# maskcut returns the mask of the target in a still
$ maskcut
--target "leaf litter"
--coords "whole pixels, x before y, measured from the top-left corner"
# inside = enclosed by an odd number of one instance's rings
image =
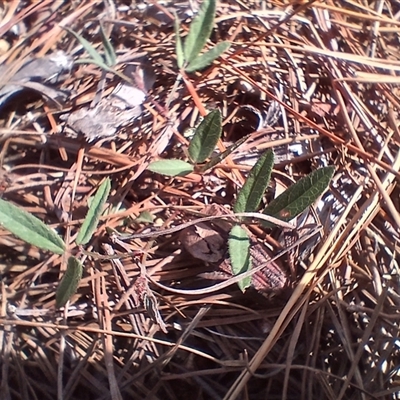
[[[187,398],[189,394],[205,398],[301,398],[394,398],[399,391],[398,305],[399,189],[396,180],[399,176],[398,90],[393,80],[400,67],[397,41],[399,28],[395,1],[378,10],[367,4],[303,2],[290,6],[281,0],[262,7],[258,1],[218,3],[213,33],[206,49],[225,40],[232,42],[229,50],[204,70],[188,75],[192,89],[176,82],[174,10],[185,28],[198,7],[194,4],[130,6],[118,1],[111,3],[79,3],[75,9],[57,2],[35,4],[30,12],[22,3],[14,9],[1,5],[2,24],[0,30],[9,47],[0,57],[1,67],[14,65],[14,92],[3,91],[0,135],[3,184],[2,198],[25,208],[67,237],[76,234],[93,190],[106,174],[113,182],[110,213],[101,218],[92,250],[104,255],[103,244],[110,245],[118,260],[86,258],[82,280],[69,309],[62,314],[55,312],[55,288],[61,277],[61,256],[45,257],[42,252],[1,231],[2,310],[15,309],[19,312],[1,315],[0,322],[3,329],[2,382],[5,393],[28,393],[55,398],[57,391],[66,399],[80,398],[83,392],[90,398]],[[335,174],[330,188],[306,219],[310,230],[323,226],[323,236],[311,247],[300,245],[290,292],[270,299],[253,290],[243,294],[234,283],[218,292],[190,295],[176,294],[165,289],[190,290],[208,287],[205,262],[192,257],[182,247],[178,233],[113,243],[105,227],[129,234],[156,227],[167,228],[198,218],[192,213],[210,203],[231,207],[249,169],[269,147],[277,154],[270,185],[262,201],[264,205],[276,197],[280,187],[286,188],[318,168],[334,164]],[[118,57],[125,60],[144,54],[156,78],[135,115],[129,114],[136,106],[115,110],[110,108],[122,79],[107,71],[104,90],[96,106],[91,107],[104,73],[95,65],[75,64],[60,80],[32,82],[72,95],[53,104],[43,90],[25,97],[30,80],[16,76],[31,59],[42,60],[60,50],[75,60],[86,56],[79,43],[59,26],[65,25],[84,36],[95,48],[101,48],[100,20],[111,33],[110,38]],[[164,158],[184,158],[188,143],[181,133],[195,125],[199,113],[194,104],[220,109],[223,119],[223,146],[228,147],[247,134],[251,135],[230,157],[207,172],[169,179],[145,170],[149,162]],[[282,230],[272,231],[249,225],[258,242],[277,255],[282,249]],[[93,131],[77,128],[90,142],[65,135],[59,105],[65,115],[79,115]],[[155,217],[152,225],[133,220],[144,211]],[[138,285],[145,275],[147,280],[139,297]],[[58,24],[47,23],[50,14]]]

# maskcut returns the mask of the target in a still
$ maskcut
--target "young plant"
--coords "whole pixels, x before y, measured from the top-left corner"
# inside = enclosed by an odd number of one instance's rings
[[[117,59],[115,51],[109,39],[106,34],[104,29],[102,25],[100,25],[100,31],[102,40],[102,44],[104,49],[104,55],[101,55],[95,47],[88,41],[83,37],[69,28],[64,26],[65,31],[66,30],[75,37],[86,51],[89,54],[90,58],[83,58],[79,59],[74,62],[76,64],[93,64],[99,67],[104,71],[113,73],[119,77],[123,80],[135,86],[135,82],[129,77],[114,68],[117,63]]]
[[[334,167],[330,166],[316,170],[307,176],[301,179],[290,187],[275,199],[264,209],[263,214],[275,217],[283,221],[289,221],[299,215],[308,207],[313,204],[326,189],[329,184],[334,172]],[[238,195],[234,208],[235,213],[239,213],[256,211],[269,184],[271,174],[274,161],[273,151],[269,150],[261,156],[250,172],[246,181]],[[250,240],[245,230],[239,225],[235,225],[231,230],[229,238],[229,253],[231,261],[233,274],[237,275],[251,270],[251,260],[249,247],[245,247]],[[250,286],[250,279],[246,278],[238,283],[239,287],[243,291]],[[267,222],[262,222],[265,226],[269,227],[274,226]]]
[[[66,255],[66,245],[61,237],[49,227],[36,217],[22,209],[0,198],[0,225],[27,243],[56,254]],[[81,245],[88,243],[92,236],[96,228],[105,203],[108,197],[111,188],[111,184],[109,178],[105,178],[107,179],[101,184],[92,201],[88,212],[79,232],[76,240],[76,244]],[[76,291],[82,276],[83,267],[79,260],[73,256],[69,256],[67,263],[67,269],[60,283],[56,292],[56,308],[63,307]]]
[[[184,176],[194,171],[194,165],[202,163],[211,156],[222,133],[222,120],[220,110],[213,110],[204,118],[196,129],[193,137],[189,145],[188,152],[192,163],[187,162],[175,159],[163,160],[156,161],[149,164],[148,169],[153,172],[159,173],[163,175],[172,176]]]
[[[223,153],[214,157],[201,167],[196,164],[206,162],[213,152],[222,132],[222,122],[219,110],[214,110],[207,115],[196,129],[193,137],[189,145],[188,152],[192,163],[179,160],[162,160],[151,163],[148,168],[151,171],[170,176],[182,176],[194,171],[196,166],[198,172],[202,172],[219,162],[248,138],[246,137],[236,143]],[[328,186],[334,172],[334,167],[327,167],[316,170],[300,180],[275,199],[263,210],[263,214],[274,217],[285,222],[294,218],[315,202]],[[257,211],[263,196],[269,184],[274,161],[274,154],[272,150],[268,150],[260,158],[251,170],[242,188],[238,194],[233,210],[237,214]],[[245,229],[238,224],[233,226],[229,234],[229,252],[233,274],[238,275],[251,269],[250,240]],[[239,282],[239,286],[243,291],[250,285],[251,276]],[[263,221],[264,226],[269,227],[274,226],[270,223]]]
[[[188,34],[183,45],[179,32],[179,19],[175,17],[176,46],[177,64],[179,68],[189,73],[202,69],[208,66],[224,52],[229,48],[231,42],[225,41],[219,43],[203,54],[200,54],[210,37],[214,23],[216,8],[216,0],[204,0],[197,15],[193,20],[190,26]]]
[[[74,63],[83,64],[94,64],[106,71],[115,72],[112,68],[116,63],[116,55],[111,43],[104,30],[102,25],[100,25],[100,30],[102,39],[102,43],[104,48],[104,58],[92,44],[80,35],[75,32],[67,27],[63,27],[71,34],[80,42],[82,46],[87,52],[91,58],[83,58],[76,61]]]

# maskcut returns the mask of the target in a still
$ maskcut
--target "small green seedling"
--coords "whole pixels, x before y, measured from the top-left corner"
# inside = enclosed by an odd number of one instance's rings
[[[204,68],[208,66],[224,52],[229,48],[231,42],[225,41],[219,43],[203,54],[200,54],[210,37],[214,24],[216,8],[216,0],[204,0],[197,15],[193,20],[190,26],[189,32],[183,44],[179,33],[179,20],[175,16],[176,48],[177,62],[178,68],[190,73]]]
[[[83,58],[76,61],[74,63],[87,64],[94,64],[106,71],[113,72],[112,68],[116,63],[116,55],[111,43],[104,30],[102,25],[100,25],[100,29],[104,51],[104,58],[93,45],[83,37],[67,27],[63,27],[66,30],[76,38],[80,42],[82,46],[87,52],[91,58]]]
[[[22,209],[0,198],[0,225],[27,243],[56,254],[65,254],[66,250],[66,246],[62,238],[53,230],[36,217]],[[111,188],[110,178],[106,178],[94,196],[85,219],[76,239],[76,243],[80,245],[88,243],[92,236],[98,224],[98,222]],[[60,283],[56,292],[56,308],[63,307],[76,291],[82,276],[83,266],[76,257],[72,256],[68,258],[67,269]]]
[[[163,160],[156,161],[149,164],[148,168],[150,171],[159,173],[168,176],[184,176],[194,171],[195,169],[194,165],[202,163],[211,156],[222,133],[222,120],[220,110],[213,110],[204,118],[196,129],[188,149],[189,157],[194,164],[184,161],[175,159]]]
[[[319,169],[306,176],[291,186],[274,200],[264,209],[263,214],[271,216],[287,222],[299,215],[315,202],[318,198],[328,187],[334,172],[334,167],[330,166]],[[273,151],[269,150],[263,154],[251,170],[247,179],[239,193],[234,208],[235,213],[251,212],[256,211],[269,184],[271,174],[274,161]],[[239,225],[235,225],[231,230],[229,240],[229,253],[232,266],[232,270],[234,275],[249,271],[251,268],[251,263],[250,250],[245,248],[246,238],[250,241],[246,231]],[[250,286],[250,279],[246,278],[238,283],[239,287],[243,291]],[[274,226],[268,222],[263,222],[264,226],[271,227]],[[246,255],[242,255],[244,251],[247,251]]]
[[[201,173],[214,166],[228,155],[245,141],[246,137],[236,143],[218,156],[213,157],[203,166],[198,165],[210,158],[221,135],[222,129],[221,113],[217,110],[213,110],[207,115],[196,129],[188,149],[190,163],[182,160],[161,160],[150,163],[148,170],[169,176],[184,176],[196,170]],[[191,24],[187,37],[183,45],[179,32],[179,20],[175,18],[176,46],[177,64],[180,69],[189,72],[193,72],[209,65],[229,47],[229,42],[219,43],[206,53],[200,55],[211,34],[215,16],[216,4],[215,0],[204,0],[198,14]],[[326,167],[313,172],[308,176],[301,179],[268,205],[262,213],[275,217],[283,221],[289,221],[301,213],[317,199],[327,188],[334,172],[334,167]],[[269,184],[274,161],[274,153],[270,150],[262,155],[250,172],[243,187],[239,193],[234,208],[235,213],[253,212],[258,209],[265,191]],[[229,233],[229,252],[234,276],[251,270],[250,239],[246,231],[239,225],[235,225]],[[239,282],[239,287],[244,291],[250,284],[250,277]],[[273,226],[264,222],[265,226]]]
[[[169,176],[182,176],[194,171],[196,166],[198,171],[202,172],[219,162],[247,139],[246,137],[236,143],[220,155],[213,158],[203,166],[199,168],[196,164],[206,161],[213,152],[222,132],[222,124],[220,112],[216,110],[209,113],[196,129],[189,146],[188,152],[191,160],[196,165],[180,160],[162,160],[154,162],[149,165],[149,170]],[[275,199],[264,209],[263,214],[274,217],[282,221],[289,221],[294,218],[315,202],[318,198],[327,188],[334,173],[334,167],[327,167],[316,170],[300,180]],[[238,194],[234,207],[234,212],[238,214],[257,211],[269,183],[274,163],[274,154],[272,150],[268,150],[260,158],[251,170],[242,188]],[[238,275],[251,269],[250,240],[245,229],[238,224],[233,226],[229,236],[229,252],[233,274]],[[252,278],[248,277],[239,282],[239,287],[243,292],[250,284]],[[263,221],[264,226],[273,227],[271,223]]]
[[[193,137],[189,145],[188,152],[191,163],[180,160],[162,160],[151,163],[147,169],[168,176],[183,176],[194,171],[203,172],[219,162],[245,141],[247,137],[236,143],[220,155],[214,157],[203,166],[197,165],[210,158],[222,133],[222,123],[221,114],[217,109],[207,115],[196,129]],[[294,218],[315,202],[328,186],[334,172],[334,167],[327,167],[316,170],[293,185],[269,204],[262,213],[286,222]],[[260,158],[251,170],[242,188],[238,194],[233,210],[237,214],[257,211],[263,196],[269,184],[274,163],[274,154],[272,150],[268,150]],[[245,230],[239,225],[234,225],[229,235],[229,253],[231,261],[233,274],[238,275],[251,269],[250,240]],[[239,287],[244,291],[250,284],[251,277],[249,277],[239,282]],[[270,228],[274,225],[264,221],[263,225]]]
[[[100,23],[100,30],[104,52],[104,55],[100,54],[98,50],[88,41],[83,37],[69,28],[64,26],[65,31],[66,30],[77,39],[85,50],[89,54],[90,58],[82,58],[75,61],[75,64],[93,64],[99,67],[104,71],[109,72],[119,77],[123,80],[131,84],[131,85],[135,85],[135,82],[129,77],[114,68],[117,63],[117,59],[115,51],[109,39],[106,34],[104,28]]]
[[[243,143],[248,139],[248,135],[239,140],[223,152],[210,158],[215,149],[216,145],[222,134],[222,120],[220,110],[214,110],[208,113],[195,130],[193,137],[190,142],[188,150],[189,157],[191,162],[176,159],[158,160],[149,164],[148,169],[153,172],[168,176],[185,176],[195,171],[200,172],[204,172],[219,163],[224,159]],[[209,161],[202,165],[199,165],[208,159]]]

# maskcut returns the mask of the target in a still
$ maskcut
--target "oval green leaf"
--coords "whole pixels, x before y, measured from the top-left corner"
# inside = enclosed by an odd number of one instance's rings
[[[198,55],[204,47],[208,39],[210,38],[214,22],[216,7],[216,0],[204,0],[197,15],[193,20],[190,26],[189,33],[186,38],[184,45],[184,53],[186,63],[191,63]]]
[[[243,186],[238,195],[234,208],[235,213],[251,212],[256,211],[261,201],[265,191],[269,184],[272,170],[274,163],[274,154],[272,150],[268,150],[259,159],[250,172]]]
[[[202,163],[212,154],[221,135],[222,131],[222,120],[220,110],[213,110],[205,117],[197,128],[188,148],[189,155],[194,163]]]
[[[40,220],[31,214],[20,208],[0,198],[0,225],[13,234],[27,243],[31,244],[45,250],[48,250],[57,254],[63,254],[65,249],[65,245],[62,238]]]
[[[335,169],[332,167],[326,167],[316,170],[293,185],[271,202],[266,208],[263,213],[280,219],[284,221],[289,221],[301,213],[309,206],[314,203],[317,199],[327,188],[334,173]]]
[[[81,263],[76,258],[71,256],[68,260],[67,269],[57,289],[56,294],[56,307],[59,308],[64,306],[71,297],[76,291],[79,285],[82,276],[83,268]]]
[[[175,18],[174,23],[176,42],[176,47],[177,65],[179,69],[183,67],[184,61],[184,55],[182,41],[180,36],[179,35],[179,28],[180,22],[178,17],[176,13],[174,13]]]
[[[109,38],[106,33],[102,23],[100,21],[100,31],[104,49],[105,51],[105,60],[106,64],[110,67],[114,66],[116,64],[117,58],[115,52],[115,51]]]
[[[195,170],[192,165],[184,161],[175,159],[170,160],[161,160],[150,163],[147,169],[153,172],[168,176],[183,176],[187,175]]]
[[[220,56],[224,52],[230,47],[230,42],[226,41],[219,43],[205,53],[195,58],[193,61],[189,63],[185,69],[186,72],[190,73],[195,71],[200,70],[212,64],[212,62]]]
[[[139,223],[153,223],[155,218],[155,216],[148,211],[144,211],[140,213],[138,217],[134,219],[134,222]]]
[[[99,219],[103,210],[104,205],[109,195],[111,188],[111,182],[109,178],[106,178],[97,191],[92,201],[87,214],[76,239],[76,244],[81,245],[87,244],[90,240],[94,232],[97,227]]]
[[[229,246],[229,254],[232,267],[232,273],[236,276],[242,273],[249,271],[251,268],[250,241],[247,232],[243,228],[238,225],[234,225],[229,234],[229,238],[228,242]],[[250,286],[251,282],[251,276],[245,278],[238,282],[238,286],[243,292]]]

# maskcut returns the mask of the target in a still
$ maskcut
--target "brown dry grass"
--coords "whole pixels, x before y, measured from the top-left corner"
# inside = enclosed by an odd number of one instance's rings
[[[134,3],[130,9],[118,8],[131,1],[39,2],[10,1],[3,6],[0,33],[3,39],[0,63],[21,62],[30,54],[42,56],[59,48],[80,58],[83,54],[76,41],[61,28],[66,25],[99,45],[99,19],[112,25],[112,40],[119,55],[146,54],[157,77],[141,119],[111,139],[89,143],[59,134],[59,113],[53,104],[37,98],[19,97],[2,109],[0,131],[3,198],[25,208],[58,230],[68,241],[75,235],[87,209],[87,202],[106,175],[113,180],[107,213],[86,250],[104,254],[134,252],[134,257],[111,260],[81,255],[86,269],[68,316],[55,310],[54,291],[65,267],[63,258],[28,246],[5,231],[0,232],[2,286],[1,293],[1,397],[5,399],[187,399],[399,399],[400,385],[399,319],[399,166],[399,56],[400,8],[397,1],[314,1],[291,7],[284,1],[220,2],[213,41],[232,40],[232,49],[209,68],[188,78],[194,84],[190,94],[184,83],[173,89],[176,76],[173,28],[165,8],[154,6],[144,13]],[[273,178],[276,184],[296,179],[325,164],[335,165],[336,173],[318,215],[324,227],[324,237],[300,268],[294,287],[287,297],[279,296],[269,300],[257,293],[242,294],[234,284],[223,290],[194,296],[175,293],[158,287],[157,283],[173,288],[207,287],[208,283],[196,277],[204,266],[182,253],[177,235],[111,244],[105,226],[133,232],[142,227],[126,221],[148,209],[167,227],[194,218],[184,211],[211,202],[231,205],[235,193],[258,154],[271,146],[279,156]],[[183,157],[188,143],[182,134],[185,127],[192,125],[203,106],[221,107],[225,120],[224,145],[255,129],[238,111],[244,95],[230,93],[232,85],[240,79],[254,84],[261,93],[250,99],[254,107],[270,110],[273,99],[280,102],[278,122],[256,133],[225,162],[208,172],[178,179],[165,179],[144,170],[149,161],[159,158]],[[76,66],[61,88],[76,90],[65,110],[92,101],[101,72],[95,66]],[[150,288],[158,299],[160,313],[169,333],[163,333],[134,295],[136,281],[142,267],[151,278]],[[302,155],[293,153],[293,144],[301,145]],[[19,315],[10,313],[10,305],[18,308]],[[172,104],[164,108],[172,92]],[[71,240],[70,252],[78,252]],[[110,76],[110,87],[118,81]]]

